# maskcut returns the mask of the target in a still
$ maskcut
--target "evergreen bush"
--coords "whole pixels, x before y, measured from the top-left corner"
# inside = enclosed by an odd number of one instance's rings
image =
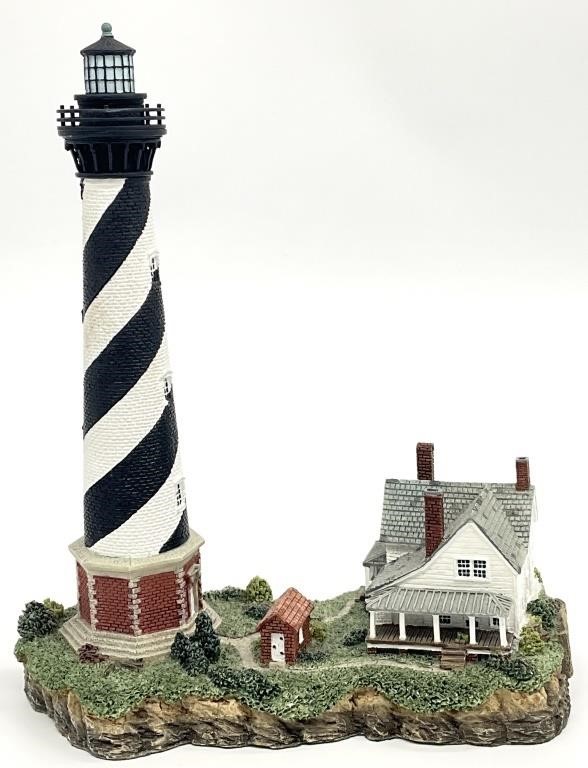
[[[556,620],[559,612],[557,602],[552,598],[543,595],[528,603],[527,612],[540,618],[544,629],[551,630],[555,629]]]
[[[272,591],[267,581],[259,576],[256,576],[251,579],[246,588],[245,595],[246,600],[251,603],[266,603],[271,602],[273,598]]]
[[[19,617],[17,627],[20,637],[25,640],[29,640],[49,634],[56,630],[58,626],[58,622],[56,616],[51,610],[41,603],[37,601],[31,601],[26,604],[24,610]]]
[[[209,660],[204,649],[197,640],[193,639],[190,642],[188,654],[182,664],[183,669],[190,675],[204,674],[208,671],[209,665]]]
[[[176,634],[170,650],[170,657],[175,660],[183,666],[184,666],[189,657],[191,648],[191,642],[188,636],[180,632],[176,633]]]
[[[219,638],[213,627],[212,622],[208,614],[203,611],[201,611],[196,618],[193,640],[197,642],[201,647],[208,660],[212,662],[218,661],[221,649]]]

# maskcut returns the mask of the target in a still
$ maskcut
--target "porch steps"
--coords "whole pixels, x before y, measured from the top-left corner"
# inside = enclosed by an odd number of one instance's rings
[[[466,651],[465,647],[454,647],[446,646],[442,648],[440,662],[440,668],[446,670],[464,669],[466,662]]]

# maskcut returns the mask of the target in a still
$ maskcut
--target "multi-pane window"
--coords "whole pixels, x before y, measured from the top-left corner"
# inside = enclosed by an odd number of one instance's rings
[[[492,620],[492,626],[497,627],[501,626],[500,625],[500,619],[497,617],[493,617]]]
[[[458,576],[464,577],[487,578],[487,561],[479,559],[469,560],[471,559],[457,559],[457,570]]]
[[[444,624],[446,625],[451,623],[451,617],[448,615],[441,615],[440,614],[439,619],[440,624]]]
[[[86,93],[129,93],[134,92],[134,74],[132,54],[85,54],[84,59],[84,72]]]
[[[167,373],[164,377],[164,393],[166,397],[170,397],[172,390],[172,375],[171,373]]]

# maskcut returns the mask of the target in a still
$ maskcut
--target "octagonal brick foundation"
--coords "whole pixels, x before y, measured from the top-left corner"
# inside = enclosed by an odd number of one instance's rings
[[[114,558],[100,555],[87,548],[81,538],[69,547],[76,560],[78,599],[78,613],[62,627],[61,632],[75,650],[88,643],[96,646],[103,655],[119,660],[156,660],[167,655],[176,633],[180,631],[189,632],[193,630],[196,614],[204,607],[201,591],[200,568],[200,547],[204,540],[192,530],[188,540],[181,546],[166,553],[144,558]]]

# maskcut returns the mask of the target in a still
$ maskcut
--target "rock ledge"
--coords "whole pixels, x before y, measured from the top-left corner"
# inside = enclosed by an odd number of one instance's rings
[[[52,717],[59,731],[75,746],[86,750],[95,756],[112,760],[132,758],[159,752],[185,744],[225,747],[253,746],[271,748],[284,748],[298,745],[335,741],[358,735],[374,740],[400,738],[414,742],[434,744],[466,744],[488,746],[507,744],[537,744],[551,740],[565,728],[570,709],[568,678],[563,672],[556,673],[543,688],[531,694],[499,690],[476,709],[422,714],[403,709],[372,689],[356,690],[318,718],[301,721],[287,720],[252,709],[234,700],[207,701],[189,697],[174,703],[151,699],[116,720],[97,717],[85,711],[72,691],[50,691],[34,681],[25,669],[25,692],[33,708]]]

